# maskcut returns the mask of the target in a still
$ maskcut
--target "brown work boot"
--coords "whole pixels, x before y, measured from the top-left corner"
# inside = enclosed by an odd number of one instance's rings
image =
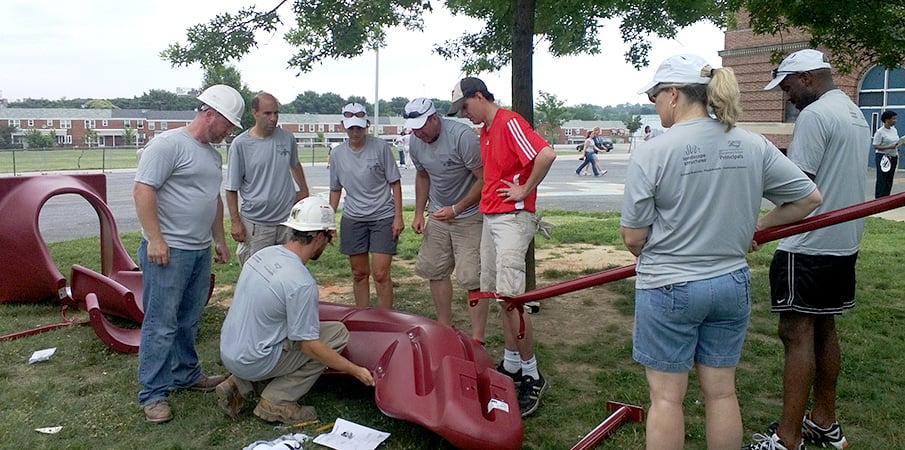
[[[160,400],[144,406],[143,410],[146,416],[146,420],[152,423],[159,424],[167,422],[171,420],[173,416],[167,400]]]
[[[226,380],[226,376],[222,375],[208,376],[202,375],[195,383],[186,389],[197,391],[206,392],[210,392],[215,390],[217,386]]]
[[[317,418],[315,408],[308,406],[302,406],[295,402],[291,402],[276,404],[269,401],[264,398],[261,398],[253,412],[257,416],[267,422],[281,422],[285,424],[294,424],[302,422],[314,420]]]
[[[239,391],[238,387],[234,381],[232,375],[223,382],[216,386],[216,393],[218,397],[218,405],[223,411],[233,419],[237,419],[239,414],[246,407],[246,400]]]

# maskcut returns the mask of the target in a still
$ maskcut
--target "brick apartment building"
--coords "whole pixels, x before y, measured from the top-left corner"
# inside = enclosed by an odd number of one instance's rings
[[[790,32],[781,36],[756,36],[750,28],[747,14],[739,14],[738,26],[725,32],[725,49],[719,53],[722,58],[722,66],[734,68],[740,87],[743,112],[740,121],[740,126],[764,134],[781,149],[787,147],[798,111],[790,104],[782,90],[763,91],[763,87],[771,80],[771,70],[777,66],[770,61],[772,53],[777,51],[786,54],[808,47],[809,36],[802,32]],[[905,69],[900,67],[890,70],[866,62],[846,76],[835,74],[836,85],[860,107],[872,131],[882,126],[878,118],[884,110],[894,110],[900,115],[905,114]],[[867,144],[864,149],[866,161],[873,161],[868,157],[872,150]]]

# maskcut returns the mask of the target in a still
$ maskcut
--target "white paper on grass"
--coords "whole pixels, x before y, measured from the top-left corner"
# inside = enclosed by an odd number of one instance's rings
[[[332,432],[319,435],[314,440],[315,443],[338,450],[373,450],[381,443],[388,438],[391,434],[376,430],[339,418],[335,422]]]
[[[45,434],[55,434],[61,431],[63,427],[61,426],[53,426],[55,427],[50,427],[36,428],[35,431]]]
[[[28,364],[32,364],[37,362],[49,360],[51,356],[55,353],[56,348],[51,348],[35,351],[28,360]]]

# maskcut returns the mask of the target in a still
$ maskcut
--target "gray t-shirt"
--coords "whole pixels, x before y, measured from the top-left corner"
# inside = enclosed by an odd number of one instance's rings
[[[788,151],[788,157],[805,172],[813,175],[824,202],[810,215],[815,215],[860,203],[865,200],[866,167],[865,154],[871,143],[870,131],[861,111],[841,90],[836,89],[827,92],[803,110],[797,118]],[[858,219],[781,239],[778,246],[779,250],[812,255],[827,255],[842,256],[854,254],[858,251],[865,219]]]
[[[776,205],[802,199],[817,188],[801,171],[764,137],[736,127],[727,133],[724,125],[709,117],[678,123],[656,139],[643,142],[631,155],[627,172],[621,225],[628,228],[652,227],[637,262],[636,288],[649,289],[673,283],[711,278],[746,266],[746,254],[752,241],[762,199],[767,198]]]
[[[212,146],[199,143],[182,127],[167,131],[153,138],[143,150],[134,181],[148,185],[156,189],[158,209],[157,214],[162,234],[169,247],[187,250],[201,250],[210,247],[213,223],[215,219],[222,178],[222,157]]]
[[[887,128],[882,126],[875,132],[872,143],[873,145],[886,146],[895,144],[899,139],[896,127]],[[876,153],[885,154],[892,156],[897,156],[897,151],[896,147],[891,149],[877,150],[875,148]]]
[[[465,196],[475,181],[472,171],[482,166],[479,140],[477,135],[470,126],[453,120],[441,119],[441,132],[434,142],[429,144],[416,137],[410,141],[410,156],[417,170],[425,170],[430,177],[429,202],[428,208],[431,213],[443,207],[453,205]],[[478,203],[458,213],[458,218],[468,217],[478,212]]]
[[[280,245],[265,248],[252,255],[243,267],[236,285],[232,303],[221,328],[220,349],[222,363],[228,371],[245,380],[261,380],[277,365],[284,341],[309,341],[319,339],[319,313],[318,308],[319,294],[315,280],[297,255]]]
[[[289,168],[299,163],[296,140],[292,134],[277,127],[268,138],[258,138],[251,135],[250,130],[242,133],[233,140],[228,153],[225,190],[238,192],[241,199],[240,215],[251,223],[266,225],[277,225],[285,221],[288,216],[295,199],[295,187]]]
[[[368,135],[364,147],[359,151],[352,151],[347,141],[332,150],[330,169],[330,191],[345,189],[346,193],[342,215],[353,219],[373,221],[392,217],[396,214],[389,185],[400,180],[400,173],[395,159],[390,152],[388,144],[381,139]]]

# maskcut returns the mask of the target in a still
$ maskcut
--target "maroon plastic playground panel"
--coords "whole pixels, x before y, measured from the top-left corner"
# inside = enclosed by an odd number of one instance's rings
[[[39,229],[39,214],[44,204],[52,197],[64,194],[76,194],[88,201],[98,215],[100,230],[101,252],[101,272],[108,276],[116,266],[122,270],[133,270],[138,269],[120,243],[113,214],[106,205],[106,177],[102,174],[82,174],[78,175],[50,175],[19,177],[0,177],[0,261],[0,303],[19,302],[67,301],[66,280],[53,262]]]
[[[342,321],[350,332],[350,340],[343,354],[354,363],[370,369],[375,377],[375,401],[379,409],[387,416],[412,422],[434,431],[459,449],[520,449],[523,441],[523,428],[514,385],[509,377],[498,372],[484,348],[462,332],[421,316],[379,308],[362,308],[322,302],[319,309],[321,321]]]

